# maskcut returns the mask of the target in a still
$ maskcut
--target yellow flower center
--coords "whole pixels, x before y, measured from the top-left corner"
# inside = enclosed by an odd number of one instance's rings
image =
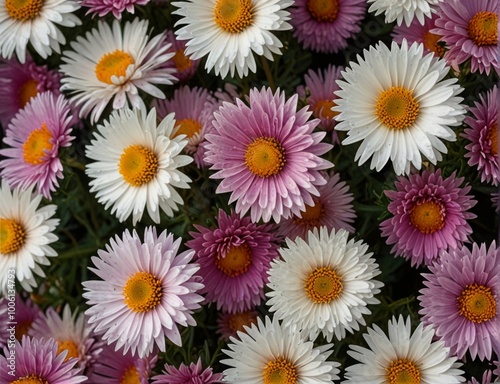
[[[496,301],[491,289],[491,288],[475,283],[474,284],[466,285],[465,289],[463,290],[457,300],[460,315],[475,323],[481,323],[489,320],[496,316]]]
[[[20,108],[24,108],[25,105],[34,97],[38,94],[37,86],[38,84],[35,79],[30,79],[21,85],[21,86],[19,90],[19,104]]]
[[[120,381],[120,384],[140,384],[141,382],[139,377],[139,373],[134,365],[133,365],[128,368],[125,371]]]
[[[10,384],[48,384],[50,383],[46,380],[38,376],[34,375],[30,375],[30,376],[23,377],[11,382]]]
[[[327,304],[339,297],[343,289],[342,279],[334,270],[329,267],[318,267],[309,274],[305,281],[305,291],[308,297],[316,304]]]
[[[248,146],[245,155],[245,163],[246,165],[252,173],[260,177],[269,177],[278,174],[284,166],[286,161],[284,149],[276,139],[267,137],[261,137],[256,139],[250,144]]]
[[[188,119],[183,119],[178,121],[176,126],[179,129],[175,132],[174,137],[176,137],[181,134],[185,134],[188,138],[191,138],[196,134],[200,132],[202,128],[201,124],[197,121],[193,119],[187,118]]]
[[[392,362],[386,370],[388,384],[421,384],[421,375],[420,371],[416,365],[412,361],[405,359],[399,359]]]
[[[317,199],[313,199],[315,203],[315,206],[305,205],[306,209],[304,212],[301,212],[301,218],[294,216],[292,220],[295,224],[314,227],[318,227],[321,221],[325,214],[325,208],[323,204],[319,201]]]
[[[111,77],[114,76],[118,77],[122,77],[126,75],[126,71],[129,66],[135,62],[131,55],[128,53],[118,49],[113,52],[105,54],[101,57],[95,68],[95,73],[98,80],[105,83],[109,84],[113,84]]]
[[[214,12],[214,20],[219,27],[229,33],[240,33],[248,27],[252,23],[253,17],[253,9],[251,0],[218,0],[215,5]]]
[[[155,276],[151,273],[140,271],[128,279],[123,290],[124,300],[125,304],[134,312],[147,312],[157,307],[160,303],[163,295],[162,286],[162,282]]]
[[[34,165],[39,164],[43,162],[47,152],[51,150],[53,146],[51,142],[53,138],[52,134],[44,122],[41,127],[32,131],[28,137],[23,145],[23,156],[25,161],[30,164]]]
[[[338,0],[307,0],[307,8],[312,17],[319,22],[333,22],[337,17],[339,9]]]
[[[230,277],[236,277],[247,272],[252,262],[252,252],[250,247],[245,243],[241,245],[237,246],[231,246],[227,252],[225,258],[220,255],[216,258],[215,263],[216,267],[225,274]]]
[[[64,361],[68,361],[71,358],[79,358],[79,353],[77,345],[72,341],[70,340],[65,340],[61,341],[58,341],[58,349],[57,354],[59,354],[66,350],[68,351],[68,352]]]
[[[244,325],[249,327],[257,321],[257,316],[255,312],[251,311],[246,311],[242,312],[236,313],[229,315],[228,324],[228,328],[235,333],[238,331],[245,332]]]
[[[391,88],[380,93],[379,97],[376,104],[376,114],[380,121],[389,128],[398,130],[410,127],[414,122],[418,116],[419,110],[419,103],[414,99],[412,91],[406,89],[402,87],[391,87]]]
[[[119,170],[125,181],[131,185],[137,187],[150,182],[155,176],[158,169],[158,158],[154,152],[147,148],[140,145],[133,145],[126,148],[120,157]]]
[[[21,249],[25,242],[26,236],[25,230],[23,228],[16,220],[0,218],[0,254],[7,255],[16,252]]]
[[[296,384],[298,380],[297,369],[293,364],[284,358],[279,357],[274,360],[267,363],[263,373],[263,380],[264,384]]]
[[[10,18],[21,21],[31,20],[37,17],[44,3],[44,0],[5,0],[5,7]]]
[[[435,202],[430,201],[418,204],[413,207],[410,213],[410,221],[413,226],[418,229],[421,233],[426,234],[431,234],[443,228],[445,224],[444,215],[444,210],[441,205]]]
[[[321,100],[316,103],[312,109],[315,117],[320,118],[332,119],[336,116],[340,113],[336,111],[333,111],[330,109],[336,105],[334,101],[332,100]]]
[[[192,63],[188,56],[185,55],[185,51],[186,50],[182,49],[181,50],[177,50],[172,58],[177,69],[181,73],[187,70],[191,67]]]
[[[34,321],[29,320],[27,321],[19,322],[16,326],[15,332],[15,336],[17,340],[21,341],[23,335],[27,335],[30,329],[33,322]]]
[[[442,57],[444,54],[445,50],[444,45],[445,44],[438,41],[441,37],[440,35],[434,34],[428,31],[426,31],[423,37],[423,41],[424,47],[425,47],[430,51],[434,53],[437,57]]]
[[[496,13],[492,12],[479,12],[468,22],[468,32],[469,36],[474,43],[478,46],[489,46],[498,44],[498,17]]]
[[[489,131],[487,137],[491,142],[490,152],[494,155],[498,155],[498,126],[499,125],[495,124],[490,127],[489,126]]]

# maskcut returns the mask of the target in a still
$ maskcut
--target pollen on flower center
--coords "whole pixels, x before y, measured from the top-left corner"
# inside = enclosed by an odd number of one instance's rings
[[[68,361],[71,358],[78,358],[79,356],[78,348],[76,344],[73,341],[69,340],[62,340],[64,341],[59,341],[57,342],[58,346],[58,349],[57,354],[59,354],[66,350],[68,351],[66,357],[64,361]]]
[[[306,209],[304,212],[301,212],[301,218],[294,216],[292,220],[296,224],[301,225],[305,225],[314,227],[318,227],[321,221],[325,214],[325,208],[323,204],[319,201],[317,199],[313,199],[315,203],[315,206],[305,205]]]
[[[172,59],[173,60],[177,70],[182,73],[183,72],[187,70],[192,66],[192,62],[189,58],[189,57],[185,55],[185,49],[181,49],[176,51]]]
[[[334,270],[329,267],[318,267],[311,272],[307,277],[305,281],[305,291],[308,297],[316,304],[327,304],[339,297],[343,289],[342,279]]]
[[[188,119],[184,119],[177,121],[176,127],[179,129],[175,132],[174,137],[175,137],[181,134],[185,134],[188,138],[192,138],[193,136],[201,131],[202,127],[200,123],[194,119],[186,118]]]
[[[229,315],[228,325],[231,331],[235,332],[240,331],[244,332],[244,326],[250,326],[257,321],[257,316],[255,312],[251,311],[246,311],[242,312],[236,313]]]
[[[141,382],[140,379],[139,374],[136,367],[132,365],[125,370],[123,375],[120,381],[120,384],[138,384]]]
[[[395,129],[397,130],[407,128],[411,126],[417,118],[419,113],[419,103],[414,99],[412,91],[409,90],[402,87],[392,87],[380,93],[376,105],[376,114],[381,122],[391,129]]]
[[[7,255],[16,252],[21,249],[24,243],[26,238],[26,234],[23,228],[17,221],[9,219],[0,218],[0,254]]]
[[[474,43],[478,46],[489,46],[498,44],[498,17],[496,13],[492,12],[479,12],[474,15],[468,24],[468,28],[467,28],[469,36]]]
[[[214,10],[214,20],[218,26],[227,32],[232,33],[240,33],[253,23],[253,9],[251,0],[217,0]]]
[[[133,145],[126,148],[120,157],[119,166],[119,171],[126,182],[133,186],[138,187],[151,181],[156,175],[158,168],[158,158],[153,151],[140,145]]]
[[[134,64],[134,60],[130,54],[118,49],[113,52],[107,53],[101,57],[95,68],[95,73],[98,80],[105,83],[109,84],[113,84],[111,79],[113,75],[119,78],[126,75],[126,71],[130,64]]]
[[[389,384],[421,384],[421,375],[420,371],[416,365],[412,361],[405,359],[399,359],[394,361],[386,368],[387,380]]]
[[[490,150],[491,154],[495,155],[495,157],[498,153],[498,126],[499,125],[495,124],[490,127],[489,128],[488,132],[487,137],[491,142]]]
[[[247,272],[252,262],[252,251],[248,244],[244,243],[238,246],[231,246],[224,257],[220,255],[216,257],[215,263],[216,267],[225,274],[230,277],[236,277],[242,274]]]
[[[162,282],[157,277],[150,273],[142,271],[135,274],[128,279],[123,290],[124,300],[125,304],[134,312],[147,312],[157,307],[160,303],[163,295],[162,286]]]
[[[23,377],[11,382],[11,384],[49,384],[49,382],[39,376],[34,375],[30,375],[30,376]]]
[[[23,21],[31,20],[37,17],[44,3],[44,0],[5,0],[5,7],[9,16],[13,19]]]
[[[256,139],[250,144],[249,144],[245,153],[245,164],[252,173],[260,177],[269,177],[278,174],[283,168],[286,162],[285,151],[275,138],[261,137]]]
[[[339,8],[338,4],[338,0],[307,0],[307,8],[312,17],[319,22],[333,22],[337,17]]]
[[[314,116],[318,118],[322,118],[333,119],[335,116],[339,114],[339,112],[331,110],[333,109],[330,109],[336,105],[334,101],[332,100],[321,100],[316,103],[312,109],[313,111]]]
[[[264,384],[293,384],[297,383],[298,377],[297,372],[297,368],[290,362],[283,358],[279,357],[274,360],[267,363],[263,373],[263,380]]]
[[[431,234],[443,228],[445,223],[445,214],[444,209],[439,203],[432,201],[423,202],[414,206],[411,210],[410,215],[410,221],[412,225],[416,228],[422,233],[427,234]]]
[[[32,131],[28,137],[23,145],[23,157],[26,162],[34,165],[39,164],[43,162],[47,152],[51,150],[54,145],[50,142],[53,138],[52,134],[44,122],[41,127]]]
[[[34,97],[38,94],[37,85],[38,85],[37,81],[33,79],[28,80],[22,84],[19,90],[19,98],[18,96],[19,103],[19,107],[22,108]]]
[[[460,315],[475,323],[480,323],[491,320],[492,318],[496,316],[496,301],[491,289],[491,288],[475,283],[466,286],[457,299],[457,303]]]
[[[444,55],[445,51],[444,44],[438,41],[441,37],[442,36],[429,32],[431,31],[426,31],[424,34],[423,39],[423,43],[426,48],[430,51],[434,53],[436,56],[441,57]]]

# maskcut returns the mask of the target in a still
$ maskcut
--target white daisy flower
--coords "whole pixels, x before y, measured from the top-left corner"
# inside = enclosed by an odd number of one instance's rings
[[[272,53],[281,54],[282,42],[271,32],[287,30],[292,28],[288,22],[290,13],[284,9],[293,4],[293,0],[190,0],[171,3],[179,9],[172,13],[183,16],[175,25],[186,25],[174,32],[179,40],[187,40],[185,54],[190,56],[193,61],[208,55],[205,66],[208,72],[214,67],[215,74],[225,78],[229,71],[233,78],[235,69],[240,77],[248,76],[248,70],[256,73],[256,64],[253,53],[273,61]]]
[[[43,59],[47,59],[54,51],[60,54],[60,45],[67,44],[63,33],[59,30],[58,26],[71,27],[81,24],[81,20],[72,13],[80,8],[79,2],[74,0],[0,0],[0,51],[3,58],[10,59],[15,50],[18,60],[23,64],[26,60],[26,50],[28,42]]]
[[[273,260],[269,272],[269,281],[267,285],[272,290],[266,294],[269,298],[267,304],[278,319],[283,320],[285,325],[296,324],[313,342],[321,331],[329,343],[334,335],[339,340],[345,337],[347,331],[359,330],[359,324],[365,325],[363,316],[371,313],[367,305],[380,303],[374,296],[379,293],[383,283],[372,279],[381,273],[371,253],[367,253],[368,246],[360,241],[348,240],[348,232],[343,228],[336,233],[334,229],[329,233],[325,226],[308,232],[307,242],[298,236],[294,241],[286,238],[287,247],[279,250],[282,259]]]
[[[376,325],[368,329],[368,333],[363,335],[370,349],[354,345],[350,345],[351,350],[346,353],[361,363],[347,367],[343,384],[394,384],[398,383],[417,384],[451,384],[464,382],[463,371],[458,369],[461,364],[456,362],[458,357],[449,355],[449,348],[445,347],[443,341],[433,342],[434,330],[430,327],[424,327],[421,322],[412,334],[410,318],[405,321],[401,315],[398,320],[394,316],[388,323],[388,336]]]
[[[134,226],[141,219],[146,208],[151,219],[156,223],[160,222],[160,208],[169,216],[173,216],[174,210],[178,210],[178,204],[183,204],[183,200],[175,188],[190,188],[188,184],[192,180],[177,169],[192,162],[192,157],[180,154],[188,142],[184,134],[171,138],[175,123],[174,114],[169,114],[157,126],[156,109],[152,109],[148,115],[145,109],[130,109],[126,108],[112,112],[110,118],[97,127],[98,132],[94,133],[95,138],[86,148],[86,157],[96,161],[86,165],[86,174],[92,178],[90,191],[95,193],[98,200],[107,209],[112,206],[111,213],[116,215],[121,222],[125,220],[132,214]]]
[[[63,74],[61,90],[68,91],[73,95],[71,99],[80,110],[80,117],[85,118],[90,114],[91,122],[96,122],[109,102],[113,99],[112,109],[118,109],[129,106],[129,102],[132,107],[142,107],[146,105],[139,94],[139,89],[157,98],[165,98],[165,94],[153,84],[170,84],[177,79],[171,74],[175,71],[167,61],[174,56],[174,52],[167,52],[171,44],[165,43],[166,35],[160,34],[149,40],[148,31],[148,22],[137,18],[130,22],[126,22],[123,31],[119,21],[115,20],[112,27],[102,21],[98,22],[97,28],[87,33],[85,37],[78,36],[75,42],[71,42],[72,51],[64,51],[62,59],[65,64],[60,65],[60,69]]]
[[[238,331],[238,338],[230,337],[231,341],[228,345],[229,350],[221,350],[231,358],[222,360],[220,362],[231,367],[224,371],[224,382],[243,384],[270,383],[331,384],[334,380],[338,380],[339,363],[325,360],[332,354],[331,344],[314,347],[313,342],[304,340],[302,333],[298,332],[295,326],[290,327],[282,326],[274,316],[272,322],[266,315],[265,324],[260,318],[250,327],[245,326],[246,333]]]
[[[385,15],[385,23],[391,23],[396,20],[397,25],[401,25],[404,20],[408,28],[415,17],[416,17],[420,24],[424,25],[425,21],[425,17],[431,18],[433,13],[437,11],[432,7],[443,0],[367,0],[368,4],[372,3],[368,11],[371,12],[375,12],[375,16],[384,13]]]
[[[341,90],[335,92],[338,98],[332,110],[341,113],[335,117],[340,123],[335,126],[336,130],[349,132],[347,138],[341,143],[350,144],[362,141],[356,153],[355,160],[362,164],[372,157],[370,168],[380,171],[390,159],[397,175],[409,174],[411,164],[420,170],[422,162],[421,153],[434,165],[442,159],[441,153],[447,153],[447,148],[441,140],[456,141],[456,133],[449,127],[460,125],[465,116],[465,108],[459,103],[464,99],[456,96],[464,90],[457,84],[457,78],[444,79],[450,70],[445,61],[437,58],[431,53],[423,56],[423,45],[415,43],[409,48],[405,39],[400,46],[393,42],[390,50],[383,42],[364,51],[364,59],[358,56],[359,63],[351,63],[349,68],[342,72],[343,80],[336,81]]]
[[[42,199],[42,195],[32,193],[33,188],[22,190],[18,188],[11,190],[6,181],[2,180],[0,191],[0,271],[5,271],[0,276],[0,291],[6,295],[8,289],[13,289],[7,285],[10,280],[8,271],[13,270],[18,281],[24,290],[31,292],[33,287],[37,286],[34,274],[45,278],[44,272],[39,265],[50,265],[49,257],[54,257],[58,255],[50,245],[59,238],[52,233],[59,223],[59,219],[51,218],[56,212],[56,205],[51,204],[38,208]]]

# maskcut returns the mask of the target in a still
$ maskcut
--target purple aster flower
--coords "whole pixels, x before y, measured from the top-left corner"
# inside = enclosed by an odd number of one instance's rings
[[[15,347],[11,349],[4,348],[4,356],[0,355],[0,383],[23,383],[76,384],[86,381],[87,377],[82,375],[78,375],[78,369],[72,369],[78,360],[72,358],[65,362],[66,353],[57,354],[57,343],[52,339],[37,339],[23,336],[22,342],[16,341]],[[5,368],[10,364],[11,359],[15,359],[15,368],[11,371]],[[11,351],[15,351],[15,355],[11,355]]]
[[[16,321],[14,338],[20,341],[24,335],[28,335],[33,323],[38,319],[41,314],[40,308],[29,298],[23,299],[19,293],[16,293],[14,303],[9,306],[8,302],[12,302],[6,298],[0,298],[0,324],[6,324],[10,321]],[[8,327],[0,327],[0,348],[3,348],[10,336]],[[15,317],[9,319],[9,315],[14,316]],[[9,307],[16,309],[14,310],[9,310]]]
[[[252,223],[249,217],[241,217],[233,211],[230,216],[220,209],[217,219],[217,228],[209,229],[199,225],[194,225],[198,232],[189,232],[193,238],[185,244],[196,252],[196,261],[200,266],[199,274],[203,277],[205,287],[201,292],[209,303],[215,302],[218,308],[232,313],[249,309],[260,304],[264,294],[264,287],[268,280],[267,274],[271,261],[278,256],[278,240],[272,232],[273,227],[269,225],[259,225]]]
[[[182,83],[189,81],[194,75],[199,65],[200,60],[194,60],[185,54],[186,44],[186,40],[178,40],[176,36],[173,31],[167,29],[166,34],[166,42],[171,44],[167,52],[173,52],[172,62],[169,61],[175,69],[174,76]]]
[[[59,148],[69,146],[74,137],[70,135],[72,129],[69,124],[71,119],[69,104],[62,94],[58,96],[51,92],[44,92],[34,97],[10,122],[3,140],[10,148],[0,149],[0,155],[7,158],[0,161],[0,176],[6,179],[12,187],[20,186],[21,190],[36,185],[37,192],[50,200],[51,194],[59,186],[58,179],[63,179],[62,164],[59,158]]]
[[[468,379],[467,384],[489,384],[493,383],[492,378],[492,371],[490,370],[488,370],[483,373],[482,380],[476,380],[475,378],[471,378],[471,380],[469,380]]]
[[[445,42],[448,49],[444,56],[447,61],[455,70],[459,72],[459,65],[471,58],[471,72],[477,72],[489,74],[491,67],[500,73],[500,65],[498,51],[498,0],[447,0],[439,3],[438,17],[435,22],[436,28],[432,32],[443,37],[441,41]]]
[[[440,251],[454,248],[468,241],[468,236],[473,232],[467,220],[475,218],[475,214],[467,211],[478,202],[468,194],[471,188],[467,185],[461,188],[464,178],[456,178],[455,171],[450,177],[443,179],[440,170],[433,172],[426,170],[419,174],[415,174],[404,177],[400,176],[395,184],[396,190],[383,191],[391,201],[388,206],[388,210],[394,216],[381,223],[382,236],[387,237],[386,244],[394,244],[391,252],[410,260],[412,266],[429,265],[438,257]]]
[[[212,164],[211,170],[219,170],[210,178],[223,179],[216,190],[217,194],[231,192],[229,203],[236,201],[236,212],[244,215],[249,209],[253,223],[262,219],[267,223],[272,217],[277,224],[282,218],[288,218],[293,214],[298,215],[305,210],[305,204],[314,205],[312,195],[319,196],[318,186],[326,184],[326,180],[319,171],[332,167],[332,163],[319,157],[331,149],[332,145],[321,142],[327,132],[311,133],[320,121],[316,119],[308,121],[311,114],[306,107],[297,112],[297,94],[285,101],[285,93],[278,90],[274,95],[269,87],[259,91],[255,88],[250,91],[248,107],[241,99],[236,100],[236,104],[224,103],[214,115],[214,132],[206,135],[208,141],[205,162]]]
[[[425,279],[424,284],[426,288],[421,289],[419,299],[421,307],[419,313],[423,316],[422,321],[433,326],[436,331],[436,336],[442,339],[450,349],[450,353],[456,355],[462,360],[468,350],[472,359],[479,357],[480,360],[491,359],[492,351],[500,352],[500,251],[493,240],[489,248],[484,244],[478,245],[474,243],[471,251],[465,247],[461,247],[442,252],[439,261],[429,266],[430,273],[421,274]]]
[[[475,102],[475,107],[469,108],[473,116],[467,116],[464,121],[470,128],[465,129],[462,136],[471,142],[464,147],[469,151],[465,155],[470,166],[476,166],[481,175],[481,181],[490,183],[496,186],[499,184],[500,174],[500,161],[498,155],[499,151],[498,142],[498,134],[499,102],[497,85],[487,92],[486,97],[482,94],[480,96],[480,103]]]
[[[222,383],[222,373],[213,373],[211,366],[203,370],[203,369],[200,357],[196,364],[192,363],[188,366],[182,363],[178,369],[171,365],[165,364],[165,371],[163,373],[152,378],[154,384],[201,384]]]
[[[96,15],[103,17],[111,12],[116,19],[120,20],[123,12],[126,11],[134,15],[135,6],[147,4],[150,0],[82,0],[81,6],[89,8],[86,13],[86,15],[90,14],[94,17]]]
[[[320,0],[295,0],[294,7],[290,8],[291,18],[290,22],[294,29],[294,35],[303,46],[304,48],[323,53],[335,53],[347,46],[347,40],[355,36],[361,29],[360,25],[365,16],[367,2],[363,0],[332,0],[327,2]]]
[[[250,328],[252,324],[257,324],[257,319],[259,318],[258,313],[255,309],[248,309],[250,310],[238,311],[233,313],[222,311],[218,312],[217,323],[217,328],[216,332],[220,335],[220,339],[228,343],[231,337],[238,338],[237,333],[240,332],[246,333],[245,326]]]

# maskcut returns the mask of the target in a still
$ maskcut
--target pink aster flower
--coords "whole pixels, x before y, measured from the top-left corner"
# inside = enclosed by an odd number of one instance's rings
[[[95,333],[99,335],[109,344],[116,342],[116,349],[124,347],[123,353],[127,353],[130,349],[133,356],[137,352],[140,358],[151,354],[155,343],[161,351],[165,351],[165,337],[176,345],[181,346],[182,342],[178,326],[193,326],[197,324],[192,315],[194,310],[200,308],[199,302],[204,299],[196,293],[203,287],[195,273],[199,269],[198,265],[189,263],[195,252],[187,251],[177,254],[181,242],[180,238],[174,241],[173,235],[164,231],[158,236],[154,227],[145,228],[144,242],[141,241],[136,231],[131,234],[127,229],[122,237],[116,236],[104,250],[98,250],[98,257],[91,257],[96,268],[89,268],[102,280],[82,282],[86,292],[83,295],[90,307],[85,313],[90,316],[89,323],[96,325]]]
[[[424,284],[426,288],[421,289],[419,298],[421,309],[419,313],[423,316],[422,321],[433,326],[436,331],[436,336],[442,339],[450,349],[450,353],[456,355],[462,360],[468,350],[473,361],[477,356],[480,360],[491,359],[493,349],[500,352],[500,250],[493,241],[488,249],[485,244],[478,245],[474,243],[471,251],[465,247],[456,248],[441,254],[440,261],[429,266],[430,273],[421,274],[425,279]]]
[[[477,203],[469,194],[470,186],[460,187],[465,178],[456,178],[456,173],[445,179],[441,176],[441,169],[434,172],[426,170],[419,174],[411,174],[408,178],[400,176],[395,184],[396,190],[383,191],[391,201],[388,206],[388,210],[394,216],[381,223],[382,236],[387,237],[386,244],[394,244],[391,252],[410,260],[412,266],[429,265],[438,257],[440,251],[454,248],[468,241],[468,236],[473,232],[467,221],[476,217],[476,215],[467,211]]]
[[[283,218],[288,218],[293,214],[298,215],[305,210],[305,204],[314,205],[312,196],[319,196],[318,186],[326,184],[326,180],[319,171],[332,167],[332,163],[319,157],[330,149],[332,145],[321,142],[327,132],[312,132],[319,122],[317,119],[309,120],[311,114],[306,107],[297,112],[297,94],[285,101],[285,93],[278,90],[274,95],[269,87],[259,91],[255,88],[250,91],[248,107],[241,99],[236,100],[236,104],[224,103],[214,115],[213,133],[205,135],[208,141],[205,162],[212,164],[211,170],[219,170],[210,178],[223,179],[217,188],[216,193],[231,193],[229,203],[236,201],[236,212],[244,215],[249,209],[253,223],[261,219],[267,223],[272,217],[277,224]]]
[[[298,236],[305,240],[309,231],[324,226],[330,231],[334,229],[338,230],[343,228],[352,233],[355,231],[351,224],[356,217],[352,202],[354,199],[353,194],[349,192],[349,188],[344,181],[340,181],[340,174],[334,174],[327,179],[327,184],[318,187],[319,192],[319,196],[313,198],[314,206],[306,205],[306,210],[299,215],[285,220],[278,226],[277,233],[281,236],[293,240]]]
[[[347,46],[347,40],[355,36],[361,29],[360,25],[365,16],[367,2],[363,0],[333,0],[328,2],[313,0],[295,0],[294,7],[290,8],[291,20],[295,36],[304,48],[323,53],[335,53]]]
[[[152,378],[154,384],[205,384],[222,383],[222,373],[213,373],[211,366],[203,370],[203,369],[200,357],[196,364],[192,363],[188,366],[182,363],[178,368],[171,365],[165,364],[165,371],[163,373]]]
[[[500,73],[500,65],[498,51],[498,0],[448,0],[440,3],[439,15],[435,22],[436,27],[432,32],[443,37],[441,41],[445,42],[448,49],[444,57],[453,69],[459,72],[459,65],[471,58],[471,72],[477,72],[489,74],[491,67]]]
[[[111,12],[116,19],[120,20],[123,12],[126,11],[134,15],[135,6],[143,5],[147,4],[150,0],[82,0],[81,6],[89,8],[86,13],[86,15],[93,14],[92,16],[98,15],[99,17],[103,17]]]
[[[245,326],[250,328],[253,324],[257,324],[257,319],[259,318],[258,313],[255,309],[248,309],[250,310],[238,311],[233,313],[222,311],[218,312],[217,323],[217,328],[216,332],[220,335],[220,339],[228,343],[231,337],[238,338],[237,333],[240,332],[246,333]]]
[[[8,327],[0,327],[0,348],[3,348],[8,340],[14,341],[14,339],[20,341],[24,335],[28,335],[33,323],[38,319],[41,314],[40,308],[29,298],[23,299],[19,293],[15,293],[14,300],[9,300],[6,298],[0,298],[0,324],[6,324],[10,321],[16,323],[15,332],[12,340]],[[9,302],[14,303],[9,305]]]
[[[489,384],[493,383],[492,375],[492,371],[488,370],[483,373],[482,380],[479,381],[474,378],[471,378],[471,380],[469,380],[468,379],[467,384]]]
[[[78,375],[78,369],[73,369],[77,359],[71,359],[65,361],[66,353],[57,354],[57,343],[52,339],[36,339],[23,336],[21,343],[16,340],[16,345],[12,350],[16,354],[11,356],[11,350],[4,348],[4,356],[0,355],[0,383],[39,383],[62,384],[76,384],[86,381],[87,377],[82,375]],[[10,363],[8,362],[15,356],[15,367],[13,376],[10,370],[6,368]]]
[[[217,219],[217,228],[209,229],[199,225],[194,225],[198,232],[189,232],[193,238],[185,244],[196,252],[196,261],[200,266],[199,274],[203,277],[205,288],[201,291],[205,296],[205,300],[210,303],[215,302],[218,308],[232,313],[249,309],[260,304],[264,294],[264,287],[268,280],[267,274],[271,261],[278,256],[278,240],[272,232],[272,225],[259,225],[252,223],[249,217],[241,217],[233,211],[230,216],[220,209]]]
[[[471,143],[465,146],[468,151],[465,155],[470,166],[476,166],[481,175],[481,181],[490,183],[496,186],[499,184],[500,174],[500,167],[498,140],[499,98],[496,84],[491,90],[487,92],[486,97],[482,94],[480,96],[480,103],[475,102],[475,107],[469,108],[473,116],[467,116],[464,121],[470,128],[465,129],[462,136],[467,139]]]
[[[175,70],[173,74],[179,81],[179,82],[184,83],[191,79],[195,74],[201,60],[194,60],[185,54],[186,44],[186,40],[178,40],[176,36],[173,31],[167,29],[166,34],[166,43],[170,43],[171,45],[167,52],[172,52],[175,54],[172,58],[172,64]]]
[[[51,194],[59,186],[58,179],[63,179],[62,164],[59,158],[59,148],[69,146],[74,137],[70,135],[72,129],[69,125],[71,118],[69,105],[63,95],[56,96],[53,92],[45,92],[36,96],[11,120],[3,140],[11,148],[0,149],[0,155],[7,158],[0,161],[0,176],[6,179],[12,187],[20,186],[21,189],[27,189],[36,184],[37,192],[50,200]]]

